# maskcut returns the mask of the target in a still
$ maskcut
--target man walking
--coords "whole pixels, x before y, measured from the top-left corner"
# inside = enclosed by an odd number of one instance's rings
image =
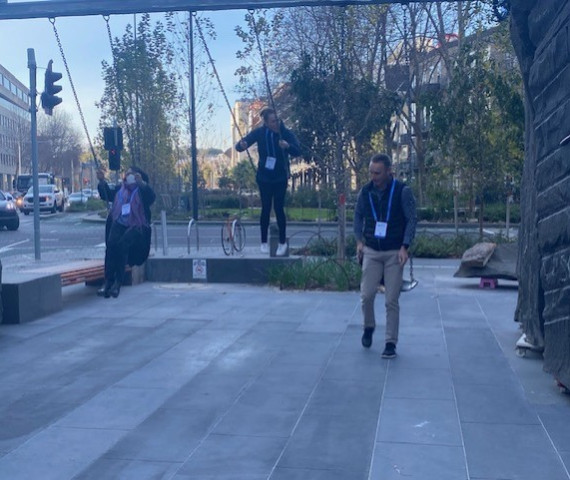
[[[357,255],[362,259],[361,302],[364,320],[364,331],[361,344],[366,348],[370,348],[376,323],[374,309],[374,303],[379,283],[383,278],[385,289],[386,325],[385,336],[385,348],[382,354],[382,358],[392,358],[396,356],[399,328],[399,298],[404,266],[408,259],[408,249],[415,235],[417,219],[415,201],[413,194],[410,188],[394,178],[391,171],[391,161],[388,155],[382,153],[373,155],[369,164],[370,182],[363,187],[359,193],[354,216],[354,231],[357,243]]]

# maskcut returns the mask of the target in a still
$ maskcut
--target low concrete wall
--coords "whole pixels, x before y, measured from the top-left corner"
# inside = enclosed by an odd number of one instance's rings
[[[270,270],[278,266],[289,265],[303,261],[299,258],[149,258],[143,267],[133,267],[124,285],[136,285],[146,280],[154,282],[181,283],[201,282],[222,283],[267,284],[269,279]],[[2,300],[3,313],[0,317],[1,324],[17,324],[31,321],[61,310],[63,305],[60,273],[51,273],[47,270],[23,273],[5,273],[2,279],[0,292]]]
[[[270,269],[282,265],[292,265],[297,262],[301,262],[301,258],[174,258],[149,258],[146,263],[146,280],[153,282],[190,282],[263,284],[268,282]]]
[[[43,274],[17,273],[3,273],[1,292],[3,312],[2,323],[7,324],[16,324],[28,322],[58,311],[62,309],[62,289],[60,275],[56,274],[47,275]]]

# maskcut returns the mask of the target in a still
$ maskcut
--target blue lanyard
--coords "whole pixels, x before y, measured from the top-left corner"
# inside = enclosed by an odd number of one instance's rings
[[[275,148],[275,146],[273,142],[273,133],[268,127],[266,130],[266,136],[267,150],[268,156],[276,157]],[[272,148],[270,149],[270,144]],[[271,139],[270,137],[271,134]]]
[[[125,203],[130,203],[133,197],[138,190],[138,186],[131,194],[129,197],[128,202]],[[122,189],[120,192],[119,190],[119,195],[121,202],[121,204],[124,204],[123,191]]]
[[[390,215],[393,196],[395,184],[395,180],[393,178],[392,180],[392,184],[389,199],[387,212],[386,216],[386,220],[385,224],[389,222]],[[379,222],[370,191],[369,192],[369,199],[373,215],[375,222]]]

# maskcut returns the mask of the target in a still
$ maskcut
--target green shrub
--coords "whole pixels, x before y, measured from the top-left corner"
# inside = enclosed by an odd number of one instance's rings
[[[484,205],[483,218],[484,222],[505,223],[506,219],[506,204],[502,203],[495,203],[495,204]],[[520,223],[520,206],[517,204],[511,204],[510,209],[510,223]]]
[[[473,246],[477,242],[473,238],[466,235],[451,236],[446,236],[435,234],[421,234],[416,236],[410,252],[414,257],[425,258],[460,258],[467,249]]]
[[[269,273],[269,280],[270,284],[279,286],[282,289],[316,289],[342,291],[354,290],[358,289],[360,284],[361,270],[359,265],[353,260],[348,260],[341,262],[334,259],[324,259],[307,259],[289,266],[273,267]]]
[[[336,257],[337,251],[337,238],[327,238],[321,237],[316,233],[303,248],[295,249],[291,252],[296,255],[330,257]],[[356,255],[356,241],[353,235],[349,235],[346,239],[345,252],[345,258],[354,258]]]
[[[416,236],[411,249],[412,256],[423,258],[460,258],[465,251],[479,241],[476,236],[471,235],[440,235],[436,233],[421,233]],[[292,250],[292,254],[314,257],[336,258],[337,249],[336,238],[323,238],[315,235],[304,247]],[[356,242],[354,236],[350,235],[346,240],[345,258],[355,258],[356,254]],[[485,241],[492,241],[496,243],[502,243],[508,240],[501,235],[497,235],[490,239],[485,239]]]
[[[320,191],[312,187],[300,186],[293,192],[289,192],[287,196],[287,205],[291,207],[315,208],[319,208],[319,194],[320,196],[321,208],[330,209],[336,209],[336,196],[334,190],[330,188],[321,189]]]

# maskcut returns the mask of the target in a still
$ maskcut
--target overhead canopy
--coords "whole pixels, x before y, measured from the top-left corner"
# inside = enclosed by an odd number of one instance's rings
[[[0,0],[0,19],[48,18],[53,17],[98,15],[127,14],[147,12],[190,11],[203,11],[270,8],[283,7],[364,5],[402,3],[402,0],[49,0],[22,2],[16,2],[8,0]],[[419,0],[414,3],[427,3],[429,0]]]

